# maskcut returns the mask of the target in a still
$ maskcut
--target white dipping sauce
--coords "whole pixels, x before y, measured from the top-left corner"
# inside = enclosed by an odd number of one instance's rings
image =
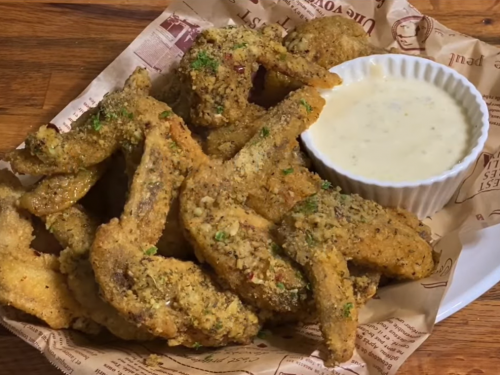
[[[371,77],[361,81],[340,86],[324,94],[326,104],[317,122],[310,129],[312,139],[318,149],[335,165],[356,175],[380,181],[393,182],[412,182],[436,176],[450,169],[464,158],[469,151],[471,127],[467,116],[459,104],[445,91],[429,83],[412,79],[389,77]]]

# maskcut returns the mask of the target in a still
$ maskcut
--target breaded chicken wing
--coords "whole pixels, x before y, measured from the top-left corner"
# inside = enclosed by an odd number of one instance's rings
[[[155,256],[156,244],[162,233],[170,204],[184,178],[195,162],[200,162],[204,159],[197,143],[190,137],[190,133],[180,118],[171,113],[168,117],[158,115],[170,110],[166,105],[148,98],[137,105],[145,109],[137,120],[144,124],[145,140],[144,152],[131,184],[129,196],[122,216],[99,228],[91,252],[91,260],[96,279],[106,300],[128,320],[155,335],[167,339],[170,345],[183,345],[191,347],[204,346],[221,346],[232,342],[247,343],[255,336],[260,327],[257,316],[249,309],[243,305],[236,295],[220,289],[212,279],[198,266],[193,263]]]
[[[368,36],[361,25],[351,19],[340,16],[331,16],[327,17],[321,17],[309,20],[299,25],[284,38],[283,44],[289,52],[302,57],[311,62],[315,63],[324,68],[329,69],[346,61],[360,57],[398,51],[394,50],[388,51],[370,44]],[[292,77],[288,77],[277,70],[270,69],[266,74],[264,96],[263,100],[272,103],[284,97],[287,93],[296,89],[301,86],[301,82]]]
[[[203,166],[187,180],[181,196],[181,217],[191,242],[199,259],[210,264],[219,276],[244,300],[262,309],[284,313],[297,312],[304,308],[307,303],[307,285],[298,268],[288,258],[284,257],[271,232],[274,224],[244,205],[249,192],[259,186],[262,180],[273,168],[276,161],[287,151],[298,135],[316,120],[325,102],[314,88],[304,87],[294,93],[258,120],[260,129],[245,147],[232,159],[224,163],[215,161]]]
[[[417,280],[429,276],[434,267],[432,248],[426,239],[429,229],[421,223],[411,226],[407,223],[415,223],[419,221],[409,221],[410,214],[404,214],[403,219],[399,219],[392,209],[385,209],[373,201],[366,200],[356,195],[345,195],[336,190],[324,190],[300,203],[285,217],[282,230],[286,232],[292,232],[298,228],[308,230],[312,240],[322,242],[332,242],[338,250],[354,263],[380,272],[389,277],[410,280]]]
[[[26,147],[30,154],[26,151],[15,151],[7,155],[6,159],[11,162],[13,170],[19,173],[35,175],[47,175],[57,173],[77,173],[82,168],[86,168],[97,164],[108,158],[118,149],[122,127],[133,127],[135,98],[147,95],[151,85],[149,75],[145,69],[139,68],[129,77],[122,90],[108,94],[100,103],[97,110],[93,109],[76,122],[71,131],[61,134],[51,126],[43,126],[35,133],[28,135],[26,142]],[[128,141],[139,141],[141,140],[128,139]]]
[[[42,254],[30,248],[33,229],[29,217],[18,210],[15,204],[23,189],[16,177],[7,170],[1,170],[0,175],[0,303],[20,310],[41,319],[54,329],[68,328],[72,327],[91,333],[98,333],[99,327],[89,320],[68,289],[65,278],[59,271],[59,263],[57,257],[51,254]]]
[[[338,76],[303,58],[290,53],[280,43],[276,42],[277,32],[267,29],[262,32],[255,31],[242,26],[232,27],[208,29],[202,32],[181,61],[178,72],[184,88],[184,94],[190,104],[190,121],[198,126],[217,127],[227,126],[240,120],[248,111],[249,104],[248,99],[253,84],[252,79],[260,64],[290,76],[304,84],[324,88],[330,88],[342,82]]]
[[[98,180],[102,175],[106,168],[106,164],[102,163],[82,170],[74,174],[53,175],[44,178],[40,181],[20,198],[20,206],[35,215],[40,217],[63,210],[70,207],[83,197]]]
[[[66,275],[69,288],[76,299],[85,311],[87,316],[110,331],[114,335],[124,340],[152,340],[154,336],[130,323],[125,319],[110,305],[100,298],[98,285],[95,280],[89,258],[89,254],[97,227],[97,222],[90,217],[81,206],[76,205],[61,212],[49,215],[45,219],[46,225],[65,249],[60,255],[60,268],[62,273]]]

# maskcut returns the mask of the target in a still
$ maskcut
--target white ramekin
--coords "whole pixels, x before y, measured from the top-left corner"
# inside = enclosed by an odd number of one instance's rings
[[[473,127],[471,134],[471,149],[467,156],[450,170],[431,178],[415,182],[400,182],[396,183],[379,181],[353,174],[337,166],[323,154],[316,146],[310,131],[304,132],[301,137],[317,171],[322,177],[341,187],[346,193],[356,193],[368,199],[373,200],[386,207],[397,207],[404,208],[414,213],[421,219],[432,215],[444,207],[453,195],[464,178],[469,168],[475,162],[483,148],[488,135],[489,123],[489,116],[487,107],[480,93],[466,78],[450,68],[427,59],[406,55],[386,54],[359,58],[346,62],[331,69],[341,77],[344,85],[364,79],[372,74],[374,66],[379,66],[385,76],[390,76],[410,78],[426,81],[443,89],[453,97],[465,110]],[[453,138],[448,141],[453,143]]]

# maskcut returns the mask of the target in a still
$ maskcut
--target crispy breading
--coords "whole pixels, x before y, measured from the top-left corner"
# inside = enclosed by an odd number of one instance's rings
[[[329,69],[346,61],[365,56],[384,53],[398,53],[396,49],[387,50],[373,46],[369,42],[368,36],[361,25],[351,19],[340,16],[331,16],[312,19],[300,24],[283,39],[283,44],[289,52],[300,56],[311,62],[315,63],[324,68]],[[283,74],[276,69],[269,69],[266,75],[262,100],[272,104],[284,97],[287,93],[296,89],[301,86],[301,82]]]
[[[107,167],[102,163],[82,170],[74,174],[53,175],[44,178],[35,185],[20,198],[20,206],[35,215],[40,217],[60,211],[70,207],[82,198],[98,180],[102,175]]]
[[[337,75],[331,73],[299,56],[295,56],[289,53],[286,48],[276,41],[276,32],[266,28],[262,33],[241,26],[206,30],[201,33],[192,46],[183,57],[179,67],[179,73],[184,90],[184,94],[191,107],[190,121],[198,126],[219,127],[234,123],[241,119],[248,110],[249,105],[248,98],[253,84],[252,79],[261,64],[267,67],[291,76],[303,83],[318,87],[327,88],[340,84],[341,80]]]
[[[246,202],[248,206],[267,219],[277,224],[281,222],[283,216],[287,213],[299,202],[320,190],[323,182],[319,176],[310,172],[306,165],[305,157],[301,152],[297,142],[290,143],[290,149],[283,153],[283,157],[275,164],[275,168],[265,177],[261,186],[249,192],[248,198]]]
[[[206,146],[207,154],[212,157],[219,158],[223,160],[228,160],[234,156],[255,134],[261,125],[257,120],[265,114],[265,109],[250,103],[248,109],[242,117],[231,124],[227,126],[214,129],[209,134],[206,141]]]
[[[146,70],[138,67],[127,81],[123,89],[106,95],[100,103],[97,109],[93,109],[79,119],[70,132],[61,134],[51,126],[43,126],[36,132],[29,135],[26,140],[26,147],[30,154],[25,151],[15,151],[7,155],[6,160],[10,161],[14,170],[20,173],[35,175],[47,175],[57,173],[76,173],[82,168],[86,168],[99,163],[111,156],[118,148],[122,127],[133,127],[135,112],[134,106],[135,98],[147,95],[151,84],[149,76]]]
[[[126,206],[120,219],[115,219],[99,228],[92,248],[91,259],[96,278],[105,299],[130,321],[155,335],[168,339],[169,345],[202,346],[221,346],[232,342],[247,343],[256,335],[260,326],[256,315],[239,301],[238,297],[227,291],[222,291],[202,269],[193,263],[155,256],[156,244],[162,233],[171,201],[194,162],[202,162],[204,158],[198,145],[191,137],[189,131],[177,115],[162,116],[158,115],[170,109],[164,104],[151,99],[137,104],[145,110],[137,120],[146,124],[144,152],[140,163],[135,172]]]
[[[15,176],[4,169],[0,174],[0,303],[17,308],[44,321],[51,327],[56,329],[72,327],[94,333],[99,332],[99,327],[92,323],[83,312],[80,306],[72,296],[68,289],[65,278],[59,271],[59,263],[57,257],[51,254],[42,254],[30,248],[33,229],[29,217],[18,210],[15,204],[22,191],[21,185]]]
[[[283,45],[291,52],[297,54],[327,69],[349,60],[368,55],[373,54],[375,48],[369,44],[368,36],[361,25],[351,19],[340,16],[332,16],[328,17],[320,17],[305,22],[299,25],[284,38]]]
[[[65,249],[60,255],[60,268],[62,273],[66,275],[69,288],[88,316],[97,323],[108,329],[114,335],[125,340],[152,340],[154,336],[130,323],[125,319],[110,305],[100,298],[98,285],[95,280],[94,275],[89,259],[90,251],[97,227],[97,222],[90,217],[81,206],[76,205],[61,212],[49,215],[45,219],[46,224]]]
[[[309,230],[312,238],[318,241],[332,241],[337,249],[357,265],[364,266],[388,276],[400,279],[417,280],[429,276],[434,267],[432,248],[426,238],[429,229],[421,223],[409,227],[408,223],[415,223],[419,221],[409,221],[410,214],[405,214],[403,220],[399,220],[392,209],[385,209],[376,203],[362,198],[357,195],[345,195],[336,190],[327,190],[319,193],[298,204],[292,212],[285,217],[284,224],[291,231],[301,228]]]
[[[348,262],[348,266],[351,279],[353,283],[354,294],[358,306],[362,306],[376,294],[380,282],[381,276],[380,272],[374,271],[363,267],[355,266],[352,262]]]
[[[202,167],[187,179],[181,198],[181,218],[199,259],[210,264],[221,278],[246,301],[262,309],[285,313],[298,311],[304,308],[307,301],[307,288],[299,269],[287,258],[282,256],[271,232],[274,224],[244,205],[250,191],[259,186],[264,178],[274,167],[275,163],[290,146],[297,136],[316,120],[325,102],[314,88],[306,87],[293,93],[284,101],[259,119],[260,129],[244,148],[232,159],[224,163],[214,161]]]

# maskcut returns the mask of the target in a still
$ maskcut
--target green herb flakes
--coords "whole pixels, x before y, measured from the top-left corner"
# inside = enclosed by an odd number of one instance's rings
[[[170,117],[172,115],[172,111],[163,111],[159,116],[160,119],[164,119]]]
[[[205,357],[204,360],[207,361],[211,361],[213,359],[213,355],[209,355]]]
[[[202,346],[200,343],[196,342],[193,344],[193,348],[196,350],[199,350]]]
[[[219,242],[221,242],[228,238],[227,233],[226,233],[222,231],[218,231],[215,235],[215,240]]]
[[[100,120],[100,112],[97,113],[97,114],[92,117],[92,126],[94,130],[98,132],[99,131],[102,129],[102,124]]]
[[[106,120],[117,119],[118,117],[115,113],[111,112],[106,112],[105,116]]]
[[[262,138],[265,138],[269,136],[270,132],[269,128],[265,127],[263,127],[260,134]]]
[[[235,44],[233,48],[234,50],[242,48],[246,48],[248,44],[249,43],[244,42],[242,43]]]
[[[311,232],[307,231],[306,232],[306,243],[311,247],[315,245],[316,243],[316,241],[313,236]]]
[[[128,112],[126,109],[127,108],[122,108],[120,112],[120,113],[122,117],[126,117],[130,119],[133,119],[134,117],[133,113]]]
[[[156,254],[158,249],[156,246],[151,246],[153,247],[148,248],[144,253],[149,256],[152,256]]]
[[[224,111],[224,107],[220,105],[217,105],[216,108],[216,113],[218,114],[222,114]]]
[[[321,187],[323,190],[327,190],[331,188],[332,187],[332,183],[328,181],[323,181],[321,185]]]
[[[289,175],[293,173],[294,171],[294,169],[293,168],[290,168],[282,170],[283,174],[285,175]]]
[[[281,282],[277,282],[276,285],[279,289],[283,290],[285,289],[285,285]]]
[[[303,99],[301,99],[300,102],[300,104],[304,106],[306,109],[307,113],[311,113],[312,112],[312,108],[310,104],[306,101]]]
[[[223,327],[223,325],[221,321],[219,319],[214,326],[215,329],[218,330],[222,329]]]
[[[216,60],[207,55],[206,51],[200,51],[197,56],[195,60],[191,63],[191,67],[195,70],[200,70],[203,68],[208,68],[215,72],[217,71],[219,64]]]
[[[301,211],[305,214],[312,214],[317,212],[318,210],[318,204],[316,196],[311,196],[305,200],[301,206]]]
[[[179,148],[178,144],[174,141],[171,141],[169,145],[170,150],[171,149],[175,149],[174,150]]]
[[[281,248],[278,244],[274,243],[272,243],[271,248],[273,255],[277,255],[278,254],[281,252]]]
[[[351,310],[354,306],[353,307],[353,303],[349,302],[343,306],[343,316],[347,318],[351,316]]]

